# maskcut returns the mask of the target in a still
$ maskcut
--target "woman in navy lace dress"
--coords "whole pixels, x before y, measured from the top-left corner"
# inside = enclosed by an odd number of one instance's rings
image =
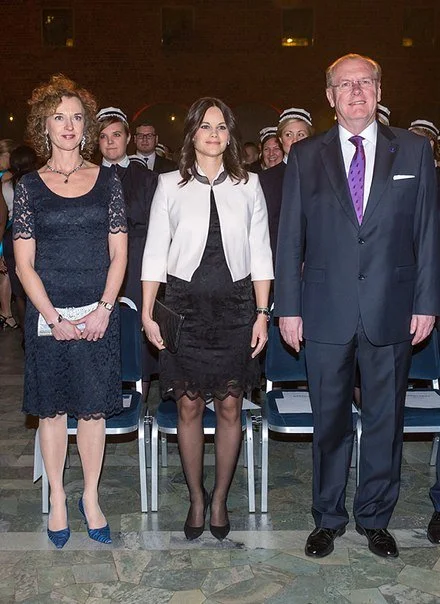
[[[194,539],[202,534],[209,500],[211,505],[210,529],[215,538],[222,539],[229,533],[227,498],[241,444],[241,411],[243,395],[259,385],[259,364],[257,356],[266,343],[269,287],[273,274],[266,205],[257,175],[250,174],[243,168],[234,115],[221,100],[205,97],[192,105],[184,124],[184,140],[179,171],[160,175],[152,206],[142,269],[143,291],[143,323],[148,339],[160,349],[160,378],[162,397],[176,399],[178,410],[178,443],[191,503],[184,529],[187,539]],[[185,317],[177,353],[173,354],[164,347],[158,324],[152,318],[153,305],[160,282],[166,282],[165,304]],[[210,498],[203,485],[203,437],[202,420],[205,402],[213,398],[217,419],[215,439],[215,483]]]
[[[23,411],[39,417],[40,444],[50,486],[50,515],[48,521],[48,536],[57,547],[63,547],[70,535],[63,478],[67,441],[67,414],[78,418],[77,442],[84,474],[84,490],[79,506],[86,519],[89,536],[102,542],[110,542],[110,531],[98,502],[98,485],[105,443],[105,418],[120,411],[122,406],[119,348],[119,319],[115,303],[125,271],[127,240],[123,198],[119,179],[113,170],[97,166],[88,161],[96,139],[96,103],[88,92],[63,76],[53,76],[49,83],[34,90],[30,103],[31,109],[28,121],[28,130],[36,151],[47,161],[40,170],[24,175],[15,190],[13,232],[17,272],[28,297],[25,323],[26,355]],[[96,308],[78,320],[68,320],[66,308],[87,306],[98,302]],[[38,335],[39,318],[50,327],[50,336]]]

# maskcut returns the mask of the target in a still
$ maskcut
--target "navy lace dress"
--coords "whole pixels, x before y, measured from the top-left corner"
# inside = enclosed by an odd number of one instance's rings
[[[201,263],[190,282],[168,275],[164,304],[185,316],[177,354],[172,354],[165,349],[160,352],[160,381],[162,397],[177,400],[184,395],[193,400],[200,397],[206,401],[210,396],[222,401],[228,396],[238,397],[244,392],[250,392],[259,385],[260,371],[258,358],[251,358],[252,351],[251,346],[252,329],[255,321],[255,303],[251,275],[234,283],[227,265],[222,243],[219,219],[214,194],[215,185],[211,190],[210,203],[210,221],[208,237]],[[196,178],[209,187],[208,180],[197,174]]]
[[[109,265],[108,234],[127,231],[121,184],[113,169],[101,167],[97,180],[90,192],[76,198],[66,198],[53,193],[45,184],[37,172],[23,176],[16,188],[14,203],[13,238],[36,239],[35,269],[43,283],[50,300],[55,307],[84,306],[100,300],[105,286]],[[65,413],[83,419],[107,417],[122,410],[120,359],[119,317],[117,306],[110,316],[110,321],[104,337],[95,343],[84,340],[58,341],[51,336],[41,337],[37,335],[38,310],[28,300],[25,323],[25,374],[23,412],[45,418]]]

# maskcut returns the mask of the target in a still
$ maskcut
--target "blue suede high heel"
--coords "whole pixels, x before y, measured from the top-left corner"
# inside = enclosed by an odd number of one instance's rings
[[[83,517],[87,528],[88,535],[91,539],[101,543],[108,544],[113,543],[110,535],[110,529],[108,523],[102,528],[91,529],[89,528],[87,520],[84,509],[82,497],[81,497],[78,504],[79,510]]]
[[[58,549],[62,549],[69,539],[70,537],[70,527],[66,527],[68,528],[57,531],[52,531],[47,527],[47,534],[50,540],[55,546]]]
[[[57,549],[62,549],[69,539],[70,537],[70,528],[68,525],[67,528],[57,531],[53,531],[47,528],[47,534],[50,541],[54,544]],[[66,504],[66,510],[67,508],[67,502]]]

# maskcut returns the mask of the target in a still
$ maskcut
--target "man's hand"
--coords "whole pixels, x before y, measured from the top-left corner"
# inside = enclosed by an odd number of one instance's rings
[[[411,320],[410,331],[411,335],[414,335],[412,342],[413,346],[420,343],[429,336],[434,326],[435,320],[435,316],[427,315],[413,315]]]
[[[300,345],[303,340],[303,323],[302,318],[298,316],[292,317],[280,317],[279,322],[280,331],[283,338],[287,344],[293,348],[296,352],[300,352]]]

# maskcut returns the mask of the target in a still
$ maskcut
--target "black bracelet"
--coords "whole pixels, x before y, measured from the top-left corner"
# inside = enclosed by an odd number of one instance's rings
[[[270,313],[269,307],[257,307],[256,310],[257,313],[260,313],[264,314],[269,315]]]
[[[57,318],[57,322],[60,323],[64,320],[63,319],[62,315],[59,314]],[[55,324],[53,323],[48,323],[49,328],[52,330],[55,326]]]
[[[257,307],[256,309],[256,313],[265,315],[268,321],[270,320],[270,313],[269,308],[265,307]]]

